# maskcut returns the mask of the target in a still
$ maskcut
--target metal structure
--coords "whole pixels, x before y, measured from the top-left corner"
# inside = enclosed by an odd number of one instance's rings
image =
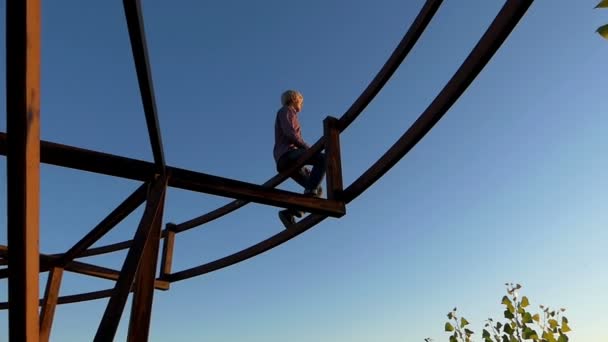
[[[6,2],[7,106],[7,133],[0,133],[0,151],[7,159],[8,246],[0,246],[0,274],[0,279],[8,278],[9,302],[0,304],[0,309],[9,310],[9,337],[11,342],[48,341],[56,305],[106,298],[109,300],[95,336],[95,341],[113,341],[129,294],[133,294],[127,341],[147,341],[155,289],[168,290],[171,283],[202,275],[253,257],[293,238],[329,217],[341,217],[346,213],[345,206],[370,187],[392,167],[429,132],[462,94],[488,62],[527,11],[533,0],[508,0],[467,58],[430,105],[393,145],[366,171],[350,185],[343,187],[340,154],[340,134],[353,122],[380,91],[418,40],[441,5],[442,0],[428,0],[386,63],[364,91],[340,119],[329,117],[324,120],[324,134],[293,167],[259,185],[173,167],[166,164],[157,114],[140,4],[139,0],[124,0],[124,9],[154,160],[149,162],[39,140],[40,41],[40,0],[10,0]],[[38,245],[39,195],[39,163],[46,163],[69,168],[141,181],[142,185],[111,212],[101,222],[65,253],[54,255],[40,254]],[[202,265],[179,271],[171,269],[174,242],[177,234],[220,218],[251,202],[300,210],[311,213],[294,226],[241,251]],[[180,224],[168,224],[162,229],[163,208],[167,186],[232,198],[233,202]],[[275,188],[315,153],[324,149],[327,156],[327,199],[313,198]],[[114,287],[106,290],[58,297],[63,271],[114,280]],[[95,248],[90,247],[134,210],[145,202],[145,210],[132,240]],[[121,269],[116,270],[76,261],[79,258],[125,250],[129,249]],[[49,272],[45,293],[40,300],[38,290],[40,272]],[[156,274],[160,255],[160,273]]]

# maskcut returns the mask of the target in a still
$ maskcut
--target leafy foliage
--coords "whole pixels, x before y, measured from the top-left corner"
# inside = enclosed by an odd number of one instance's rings
[[[520,297],[518,291],[523,287],[519,284],[507,283],[507,294],[502,297],[501,304],[505,306],[503,317],[507,320],[502,322],[487,318],[481,337],[483,342],[522,342],[526,341],[541,342],[569,342],[567,333],[571,331],[568,320],[563,314],[564,308],[556,310],[540,305],[540,313],[529,312],[530,301],[526,296]],[[457,309],[455,308],[447,314],[448,320],[445,324],[444,330],[449,334],[449,342],[472,342],[473,331],[468,328],[469,322],[463,317],[457,316]],[[424,342],[432,342],[431,338],[426,338]]]
[[[608,39],[608,24],[607,24],[598,28],[596,32],[597,32],[603,37],[606,39]],[[603,0],[594,8],[608,8],[608,0]]]

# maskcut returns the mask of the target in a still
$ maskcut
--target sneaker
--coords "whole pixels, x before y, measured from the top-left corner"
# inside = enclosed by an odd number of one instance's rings
[[[293,214],[289,211],[291,210],[281,210],[278,214],[280,221],[282,222],[286,229],[290,229],[295,223],[295,220]]]

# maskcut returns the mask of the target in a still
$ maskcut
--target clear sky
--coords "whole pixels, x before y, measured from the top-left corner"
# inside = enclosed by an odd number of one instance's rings
[[[456,306],[480,334],[485,317],[501,318],[504,282],[519,282],[535,308],[539,304],[566,308],[574,341],[606,341],[608,209],[606,84],[608,43],[593,31],[608,20],[608,11],[593,10],[597,0],[536,1],[494,58],[439,124],[388,174],[348,206],[346,217],[327,220],[296,238],[257,257],[207,275],[173,284],[169,292],[156,292],[150,341],[392,341],[422,341],[424,337],[448,340],[442,331],[447,312]],[[143,6],[165,156],[170,165],[262,184],[275,173],[272,156],[274,118],[282,90],[299,89],[306,97],[301,119],[306,141],[313,142],[322,134],[322,120],[326,115],[341,116],[377,73],[417,14],[424,1],[243,1],[145,0]],[[46,140],[144,160],[152,159],[121,1],[43,1],[41,136]],[[349,184],[372,164],[409,126],[439,92],[477,42],[504,2],[496,0],[459,1],[446,0],[416,47],[379,96],[342,136],[344,183]],[[45,165],[41,166],[41,251],[48,254],[66,251],[138,186],[137,182]],[[234,214],[177,236],[173,270],[182,270],[243,249],[282,230],[275,208],[252,204]],[[59,306],[52,333],[52,341],[83,342],[93,338],[107,300]],[[227,203],[229,199],[173,189],[168,192],[165,222],[183,222]],[[109,288],[113,282],[68,274],[63,279],[61,295]],[[97,245],[131,239],[143,211],[140,207]],[[82,260],[120,269],[125,253]],[[0,182],[0,223],[6,228],[6,183]],[[7,312],[0,312],[0,341],[7,341]],[[125,339],[129,310],[127,305],[116,341]],[[0,79],[6,79],[5,53],[0,54]],[[7,300],[7,282],[0,280],[0,301]],[[5,81],[0,85],[0,106],[5,109]],[[6,159],[0,158],[0,178],[6,179]],[[1,110],[0,131],[6,131],[6,112]],[[301,191],[291,180],[280,188]],[[5,25],[0,25],[1,46],[5,41]],[[6,1],[0,1],[3,21]]]

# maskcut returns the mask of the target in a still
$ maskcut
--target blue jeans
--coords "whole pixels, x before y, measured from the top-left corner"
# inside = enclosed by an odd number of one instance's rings
[[[295,173],[289,176],[307,191],[314,191],[319,187],[325,175],[326,165],[326,160],[324,152],[319,152],[311,157],[304,165],[312,165],[312,169],[310,172],[306,167],[302,167]],[[304,154],[306,153],[306,149],[298,148],[287,152],[280,157],[277,163],[277,170],[281,172],[288,168]]]

